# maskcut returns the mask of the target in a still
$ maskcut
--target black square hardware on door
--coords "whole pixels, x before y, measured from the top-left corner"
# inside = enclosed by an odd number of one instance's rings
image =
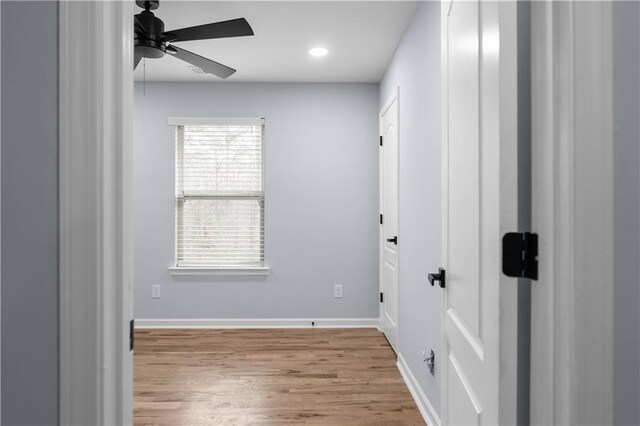
[[[521,233],[511,232],[504,235],[502,241],[502,269],[504,274],[511,277],[538,279],[538,234],[526,232]]]
[[[135,338],[135,332],[134,319],[131,319],[129,325],[129,349],[130,351],[134,350],[135,342],[134,344]]]
[[[431,285],[434,286],[436,280],[437,282],[438,280],[440,288],[445,288],[446,283],[445,282],[445,271],[443,268],[439,268],[439,273],[432,273],[428,274],[428,279]]]
[[[395,236],[392,238],[387,238],[387,240],[386,241],[394,244],[395,245],[399,244],[398,243],[398,238],[399,237]]]

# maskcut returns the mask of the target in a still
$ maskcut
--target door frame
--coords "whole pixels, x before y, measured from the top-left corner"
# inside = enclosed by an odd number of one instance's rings
[[[379,134],[382,138],[382,115],[391,105],[395,100],[396,104],[397,118],[396,122],[397,126],[397,161],[398,159],[397,176],[397,226],[398,240],[400,241],[399,215],[400,199],[400,111],[399,86],[396,86],[383,105],[379,112]],[[384,255],[384,240],[383,225],[381,224],[379,228],[379,292],[383,294],[384,288],[384,277],[383,273]],[[382,144],[379,151],[379,211],[381,215],[384,208],[384,174],[383,170],[384,164],[384,152]],[[396,245],[397,261],[396,265],[397,275],[397,294],[395,300],[395,309],[397,313],[397,325],[399,330],[399,319],[400,315],[399,308],[400,282],[400,258],[399,254],[400,248],[400,244]],[[379,303],[379,331],[383,332],[384,303]],[[400,344],[399,331],[397,341],[398,350]]]
[[[132,395],[124,391],[131,364],[118,362],[128,341],[131,300],[125,300],[126,290],[131,288],[131,230],[130,226],[132,158],[131,154],[133,81],[132,27],[129,20],[134,11],[132,2],[78,2],[59,1],[60,99],[60,424],[131,424]],[[577,20],[575,5],[532,2],[532,49],[546,47],[545,60],[532,70],[532,80],[554,76],[552,65],[560,59],[550,23],[569,18],[574,34],[562,33],[572,54],[562,56],[572,62],[558,62],[565,70],[578,69],[587,62],[603,64],[598,76],[586,75],[576,81],[590,99],[605,99],[592,105],[583,115],[570,115],[577,127],[593,131],[570,134],[568,152],[549,146],[554,139],[552,108],[561,105],[548,89],[539,93],[545,98],[533,101],[534,120],[541,115],[548,127],[540,127],[548,138],[534,139],[533,144],[546,144],[545,156],[534,156],[534,170],[538,161],[544,161],[554,179],[573,195],[571,206],[553,204],[554,184],[533,188],[534,214],[547,214],[549,228],[539,230],[541,239],[541,282],[544,277],[544,264],[569,243],[570,250],[564,254],[573,260],[572,268],[555,263],[554,278],[568,276],[571,290],[587,297],[585,306],[599,306],[588,319],[597,322],[607,330],[612,330],[612,241],[606,232],[612,221],[612,179],[611,144],[597,144],[597,134],[611,134],[611,58],[606,49],[593,49],[592,45],[610,44],[611,24],[609,3],[594,3],[602,14],[581,14]],[[561,322],[541,324],[532,318],[532,338],[541,338],[548,349],[538,352],[540,345],[532,343],[532,420],[544,419],[545,411],[561,424],[576,421],[579,407],[587,401],[585,414],[610,424],[612,413],[612,388],[610,371],[612,359],[611,333],[592,333],[574,308],[575,298],[554,285],[544,301],[534,301],[533,312],[543,308],[556,317],[570,315],[571,325],[565,328]],[[576,251],[582,235],[589,235],[596,223],[604,238],[585,253]],[[603,284],[604,297],[595,297],[581,288],[579,277],[587,277]],[[588,394],[584,381],[596,380],[577,371],[603,371],[597,397]],[[582,154],[563,169],[555,168],[553,154]],[[570,339],[575,350],[571,353],[563,352],[557,343],[565,338]],[[592,61],[576,47],[580,42],[592,47],[581,51],[599,55],[599,61]],[[566,231],[545,242],[544,237],[554,226]],[[559,85],[560,95],[576,101],[570,87]],[[581,171],[595,189],[571,178]],[[559,376],[555,381],[536,382],[536,377],[549,377],[549,371]],[[591,213],[592,199],[604,200],[602,207]],[[575,367],[564,370],[555,367],[568,360]],[[552,9],[564,6],[570,8],[565,16]],[[578,136],[587,142],[579,152]],[[547,25],[535,16],[547,18]],[[446,389],[443,385],[442,396],[446,399]],[[109,144],[119,139],[122,145]],[[594,346],[603,350],[593,353]]]
[[[613,228],[612,19],[610,2],[545,2],[531,3],[532,57],[532,210],[533,230],[539,234],[539,281],[532,283],[531,424],[612,424],[613,418]]]
[[[132,424],[132,354],[129,350],[129,321],[132,317],[131,291],[132,281],[131,183],[132,179],[133,44],[133,2],[83,2],[59,1],[59,8],[59,215],[59,351],[60,355],[59,424]]]

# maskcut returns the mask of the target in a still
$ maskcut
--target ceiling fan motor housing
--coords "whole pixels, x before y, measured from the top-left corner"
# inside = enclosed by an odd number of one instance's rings
[[[150,11],[144,11],[135,16],[145,30],[145,33],[135,32],[135,37],[134,44],[136,53],[142,57],[151,58],[160,58],[165,55],[166,47],[165,43],[163,40],[164,25],[163,21],[158,18]]]

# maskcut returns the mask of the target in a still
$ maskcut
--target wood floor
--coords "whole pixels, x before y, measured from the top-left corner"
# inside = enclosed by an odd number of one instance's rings
[[[395,365],[395,355],[382,334],[373,329],[194,330],[137,330],[134,360],[134,424],[139,425],[391,425],[425,425],[420,414]]]

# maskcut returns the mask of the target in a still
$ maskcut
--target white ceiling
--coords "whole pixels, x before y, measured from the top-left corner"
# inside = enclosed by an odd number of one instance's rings
[[[161,1],[159,9],[153,12],[165,22],[165,31],[169,30],[242,17],[247,18],[256,36],[176,43],[180,47],[237,69],[237,73],[225,80],[206,74],[197,74],[185,63],[169,55],[159,59],[147,59],[145,68],[142,61],[134,73],[137,81],[141,80],[146,69],[146,81],[313,82],[379,82],[417,6],[416,1],[180,1]],[[308,50],[316,45],[329,48],[329,54],[322,58],[310,57]]]

